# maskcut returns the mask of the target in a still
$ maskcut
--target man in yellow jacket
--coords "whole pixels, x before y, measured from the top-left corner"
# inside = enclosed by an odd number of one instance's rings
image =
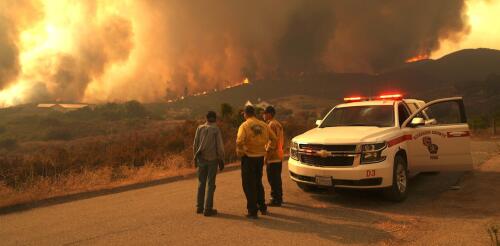
[[[239,127],[236,142],[236,148],[237,154],[241,159],[241,165],[242,185],[247,200],[248,218],[254,219],[258,218],[257,212],[260,211],[263,215],[267,214],[267,207],[265,203],[265,194],[262,182],[264,159],[268,152],[273,151],[276,147],[276,137],[267,124],[255,117],[255,109],[251,106],[247,106],[244,111],[245,122]]]
[[[275,119],[276,110],[273,106],[268,106],[265,110],[263,116],[264,120],[268,123],[270,130],[275,134],[277,138],[276,147],[273,151],[270,151],[266,157],[266,164],[267,178],[269,183],[271,187],[271,200],[268,206],[281,206],[283,201],[282,182],[281,176],[282,170],[282,165],[284,153],[283,147],[284,141],[284,136],[283,127],[279,121]]]

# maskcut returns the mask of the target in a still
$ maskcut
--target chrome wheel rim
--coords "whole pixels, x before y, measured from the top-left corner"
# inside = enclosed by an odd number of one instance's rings
[[[407,183],[407,177],[406,172],[403,166],[404,165],[398,164],[397,167],[396,178],[398,189],[401,193],[404,193],[406,189]]]

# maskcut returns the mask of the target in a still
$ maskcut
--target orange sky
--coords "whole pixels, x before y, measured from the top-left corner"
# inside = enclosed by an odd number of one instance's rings
[[[467,3],[467,14],[469,18],[470,29],[470,33],[458,42],[446,41],[441,42],[441,48],[437,51],[433,52],[432,58],[438,58],[457,50],[469,48],[485,48],[500,49],[500,0],[469,0]]]

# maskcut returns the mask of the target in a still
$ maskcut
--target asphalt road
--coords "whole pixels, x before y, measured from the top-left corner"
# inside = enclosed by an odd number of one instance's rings
[[[384,245],[419,244],[423,245],[436,244],[479,245],[490,242],[485,231],[486,222],[499,218],[500,210],[494,206],[483,210],[472,204],[498,201],[491,192],[499,192],[482,186],[476,189],[485,189],[485,197],[465,201],[467,206],[461,206],[462,190],[449,190],[454,185],[468,182],[474,184],[474,180],[483,176],[459,173],[444,173],[436,175],[419,175],[410,181],[410,198],[402,203],[386,202],[377,192],[357,191],[326,191],[314,193],[304,193],[289,179],[285,168],[283,176],[284,180],[285,205],[280,208],[270,208],[270,216],[260,216],[259,220],[245,219],[245,201],[241,185],[240,170],[220,173],[217,177],[217,187],[214,206],[220,211],[217,217],[204,217],[195,213],[196,178],[156,186],[59,204],[0,216],[0,245],[142,245],[146,244],[179,245],[319,245],[346,244],[375,244]],[[500,173],[487,172],[485,178],[498,183]],[[438,232],[444,236],[430,237]],[[270,189],[266,183],[266,193]],[[482,192],[474,190],[474,195]],[[441,233],[448,230],[451,234]],[[468,223],[473,227],[464,227]]]

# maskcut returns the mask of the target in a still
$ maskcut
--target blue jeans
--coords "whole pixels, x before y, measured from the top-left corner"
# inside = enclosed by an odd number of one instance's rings
[[[218,165],[217,166],[217,161],[210,161],[200,160],[198,163],[198,179],[199,181],[197,197],[197,209],[213,209],[213,202],[214,194],[216,187],[215,182],[216,184],[216,177]],[[208,182],[208,188],[206,196],[206,203],[205,200],[205,195],[207,187],[206,187]]]

